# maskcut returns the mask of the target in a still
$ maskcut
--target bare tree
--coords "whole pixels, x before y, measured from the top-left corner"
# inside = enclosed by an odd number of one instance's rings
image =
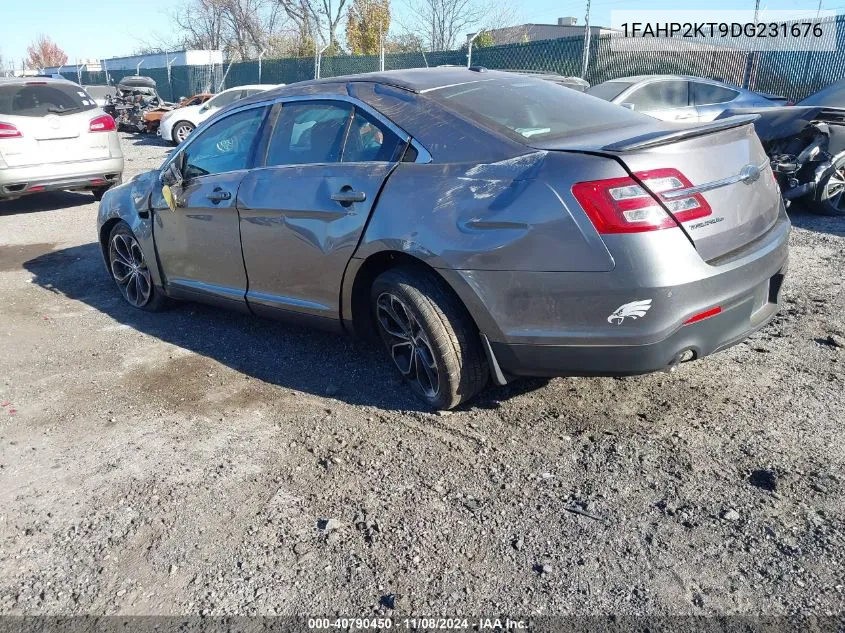
[[[520,4],[511,0],[406,0],[407,9],[405,22],[399,24],[406,33],[417,33],[421,35],[428,50],[447,50],[466,43],[466,37],[474,30],[490,31],[504,29],[511,35],[509,42],[523,41],[526,33],[524,27],[517,27],[522,21]],[[499,34],[496,32],[493,43],[505,43],[499,41]]]
[[[174,14],[173,19],[178,31],[176,43],[158,47],[171,48],[178,47],[223,50],[229,55],[241,59],[254,58],[263,51],[277,48],[279,41],[290,34],[290,25],[287,21],[285,13],[275,0],[186,0]]]
[[[345,15],[347,0],[278,0],[288,17],[300,26],[301,31],[309,34],[314,40],[318,40],[323,44],[328,46],[329,54],[338,52],[340,48],[337,41],[337,29]]]

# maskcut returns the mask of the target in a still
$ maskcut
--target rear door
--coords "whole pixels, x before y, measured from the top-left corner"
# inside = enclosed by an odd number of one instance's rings
[[[655,193],[660,195],[664,203],[686,230],[703,259],[711,260],[739,248],[765,233],[777,220],[782,203],[779,189],[773,177],[768,159],[751,123],[740,125],[657,146],[618,152],[617,156]],[[701,196],[709,208],[694,206],[693,194]],[[681,176],[664,177],[666,168],[677,170]],[[692,188],[689,195],[683,192]]]
[[[34,81],[25,83],[0,84],[0,123],[5,124],[5,137],[0,144],[0,158],[7,166],[12,167],[110,158],[109,134],[89,133],[91,120],[102,114],[91,97],[79,86],[68,82]]]
[[[172,212],[159,195],[153,231],[157,252],[170,289],[188,295],[197,294],[218,299],[222,302],[243,304],[246,290],[246,277],[242,259],[236,203],[238,189],[248,170],[254,163],[260,132],[268,110],[267,106],[256,106],[227,115],[208,126],[191,139],[177,158],[183,165],[183,186],[173,188],[178,207]]]
[[[695,107],[690,104],[689,89],[689,82],[681,79],[664,80],[652,81],[634,90],[631,94],[624,98],[624,103],[633,105],[635,110],[661,120],[672,121],[694,122],[698,120],[698,113]]]
[[[384,182],[400,158],[408,138],[372,112],[345,100],[301,99],[287,102],[280,107],[268,146],[264,169],[253,170],[245,179],[237,193],[243,254],[249,280],[248,303],[255,313],[282,311],[338,319],[340,286],[344,270],[357,245],[366,222]]]

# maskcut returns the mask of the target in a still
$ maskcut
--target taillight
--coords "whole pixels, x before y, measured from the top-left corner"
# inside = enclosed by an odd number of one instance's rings
[[[601,233],[634,233],[675,227],[678,223],[710,215],[713,210],[699,193],[675,195],[671,194],[693,186],[688,179],[676,169],[668,168],[634,173],[635,178],[626,177],[579,183],[573,186],[572,192],[596,228]],[[660,196],[663,207],[654,195]],[[671,211],[670,216],[665,209]]]
[[[21,132],[14,125],[7,123],[0,122],[0,139],[5,138],[18,138],[22,137]]]
[[[101,132],[114,131],[116,127],[114,118],[110,115],[104,114],[91,120],[89,124],[89,132]]]

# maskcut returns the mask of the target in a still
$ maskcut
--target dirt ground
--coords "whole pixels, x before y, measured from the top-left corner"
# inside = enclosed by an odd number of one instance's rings
[[[821,218],[794,210],[791,261],[782,315],[746,343],[668,374],[618,379],[575,378],[523,382],[493,390],[448,416],[425,413],[395,376],[380,352],[352,340],[187,303],[153,315],[126,306],[107,274],[94,241],[96,206],[91,196],[63,192],[0,205],[0,614],[509,614],[840,614],[845,607],[845,317],[845,219]],[[130,175],[159,165],[168,149],[153,138],[122,135]]]

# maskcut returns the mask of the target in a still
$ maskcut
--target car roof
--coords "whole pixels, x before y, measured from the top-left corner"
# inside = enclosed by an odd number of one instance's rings
[[[28,83],[39,84],[47,84],[51,83],[62,84],[75,84],[67,79],[62,79],[46,77],[39,77],[29,76],[27,77],[0,77],[0,84],[16,84],[23,85]]]
[[[229,88],[216,94],[220,94],[223,92],[228,92],[234,90],[253,89],[268,90],[282,87],[286,84],[248,84],[244,85],[240,85]]]
[[[639,83],[658,80],[685,80],[702,82],[721,85],[735,89],[739,88],[726,82],[709,78],[696,76],[676,74],[650,74],[648,75],[641,75],[621,77],[608,80],[602,83],[613,83],[617,82],[634,83]]]
[[[430,90],[463,83],[491,80],[497,78],[513,77],[512,73],[482,69],[471,70],[465,67],[436,67],[385,71],[346,75],[314,80],[310,80],[289,84],[286,88],[299,89],[305,86],[317,86],[323,84],[338,84],[352,82],[364,82],[385,84],[415,93],[422,93]],[[284,89],[280,89],[280,94],[284,94]]]

